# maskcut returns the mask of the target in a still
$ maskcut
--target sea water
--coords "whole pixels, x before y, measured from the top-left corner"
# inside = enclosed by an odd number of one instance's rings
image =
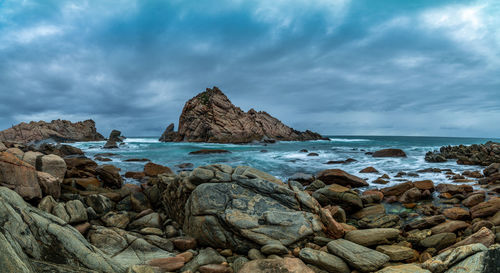
[[[488,141],[500,142],[500,139],[472,138],[431,137],[373,136],[329,136],[330,140],[293,142],[283,141],[272,144],[223,144],[201,143],[160,143],[157,138],[147,137],[136,138],[132,137],[126,139],[119,149],[101,149],[105,142],[83,142],[73,144],[85,152],[87,156],[92,157],[99,153],[113,153],[117,155],[107,157],[113,161],[107,162],[100,162],[100,164],[112,164],[120,168],[123,173],[127,171],[142,171],[145,162],[125,162],[124,160],[134,158],[146,158],[155,163],[167,166],[176,171],[181,170],[175,166],[182,163],[192,163],[195,167],[211,164],[227,164],[233,166],[244,165],[253,167],[269,173],[285,181],[292,175],[299,172],[313,174],[325,169],[337,168],[365,179],[370,183],[383,174],[387,174],[392,178],[387,186],[400,182],[393,177],[399,172],[415,172],[422,169],[431,168],[451,169],[456,173],[468,170],[483,170],[481,166],[471,166],[459,165],[453,160],[443,163],[429,163],[424,160],[425,153],[446,145],[467,145],[484,143]],[[365,152],[372,152],[385,148],[398,148],[403,150],[407,153],[407,158],[375,158]],[[418,173],[419,177],[403,177],[412,180],[432,179],[435,183],[451,182],[444,173]],[[188,153],[202,149],[227,149],[232,153],[224,154],[192,155]],[[345,164],[326,165],[329,160],[344,160],[352,157],[356,162]],[[378,170],[379,174],[363,174],[358,172],[370,165]],[[303,148],[320,156],[307,156],[308,153],[300,152]],[[137,183],[130,179],[129,183]]]

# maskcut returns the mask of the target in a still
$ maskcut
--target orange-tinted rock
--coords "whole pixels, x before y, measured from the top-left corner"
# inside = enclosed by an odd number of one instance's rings
[[[177,256],[175,257],[181,257],[183,258],[185,263],[190,262],[194,255],[192,252],[188,251],[175,255]]]
[[[41,199],[42,195],[42,191],[39,184],[36,170],[33,166],[21,160],[14,155],[8,152],[0,152],[0,186],[4,186],[15,191],[26,200],[37,199]]]
[[[433,191],[434,189],[434,185],[433,181],[429,180],[424,180],[420,181],[417,181],[413,182],[414,186],[419,189],[422,190],[428,190]]]
[[[257,273],[255,272],[264,273],[314,273],[314,271],[305,265],[300,259],[296,258],[285,258],[283,259],[261,259],[255,260],[245,263],[238,273]]]
[[[469,224],[463,221],[457,220],[452,220],[450,221],[445,221],[445,222],[435,226],[431,228],[432,234],[436,234],[448,232],[446,233],[453,233],[458,230],[464,229],[470,226]]]
[[[146,176],[150,176],[152,177],[156,176],[160,174],[166,173],[171,174],[173,173],[169,167],[164,166],[149,162],[144,167],[144,173]]]
[[[56,199],[58,199],[61,193],[61,189],[60,180],[50,174],[43,172],[37,172],[38,180],[40,187],[44,196],[50,195]]]
[[[86,189],[91,186],[96,187],[100,187],[101,185],[101,183],[97,178],[93,177],[90,177],[86,178],[68,178],[64,180],[63,184],[69,185],[73,183],[74,183],[85,189]]]
[[[454,208],[449,208],[444,210],[443,213],[444,216],[450,219],[457,220],[465,220],[470,218],[470,215],[468,210],[458,207],[452,207]]]
[[[362,193],[362,195],[373,195],[371,194],[378,195],[382,201],[383,197],[384,199],[384,195],[381,191],[377,190],[367,190]]]
[[[90,223],[86,222],[85,223],[79,224],[75,226],[74,226],[82,235],[86,234],[89,229],[90,229],[91,225]]]
[[[473,190],[472,186],[468,185],[463,185],[445,184],[444,183],[436,186],[436,190],[441,193],[449,193],[453,195],[454,194],[463,194],[468,192],[472,192]]]
[[[472,207],[484,201],[485,199],[485,194],[483,193],[478,193],[476,194],[472,194],[466,198],[462,201],[462,204],[467,207]]]
[[[342,238],[344,234],[344,230],[342,226],[336,221],[334,219],[332,215],[328,209],[324,208],[323,207],[320,211],[320,217],[322,222],[325,226],[325,234],[327,234],[330,238],[335,239]]]
[[[368,186],[369,184],[364,180],[356,176],[349,174],[343,170],[337,169],[328,169],[318,173],[317,178],[323,182],[328,185],[333,184],[338,184],[343,186],[360,187]]]

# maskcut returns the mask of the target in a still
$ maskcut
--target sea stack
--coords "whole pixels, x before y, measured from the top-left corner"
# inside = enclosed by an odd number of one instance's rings
[[[173,126],[171,125],[167,133],[168,137],[163,136],[159,141],[192,142],[231,143],[245,143],[273,139],[287,141],[298,141],[327,139],[317,133],[308,130],[304,132],[298,131],[287,126],[277,119],[265,112],[261,111],[258,112],[253,109],[245,112],[231,103],[227,96],[218,87],[213,87],[212,89],[208,88],[203,92],[188,101],[185,105],[179,120],[179,127],[177,132],[172,132]]]

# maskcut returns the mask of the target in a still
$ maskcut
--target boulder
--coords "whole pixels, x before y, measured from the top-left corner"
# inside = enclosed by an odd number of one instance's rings
[[[378,169],[377,171],[374,167],[367,167],[358,172],[361,173],[378,173]]]
[[[96,169],[99,165],[91,159],[84,157],[66,157],[64,159],[67,166],[67,170],[66,177],[69,178],[82,178],[95,177],[96,173]]]
[[[227,261],[226,260],[226,259],[220,255],[217,251],[211,248],[206,248],[201,250],[200,250],[198,255],[196,256],[183,267],[180,271],[183,272],[189,271],[192,272],[196,272],[201,266],[211,264],[220,264]]]
[[[457,220],[451,220],[444,222],[431,228],[433,234],[437,234],[446,232],[451,233],[455,232],[456,231],[464,229],[470,226],[469,224],[463,221]]]
[[[113,188],[121,188],[123,183],[123,179],[120,174],[118,168],[112,165],[102,165],[96,168],[96,173],[103,184],[103,186]]]
[[[402,150],[400,149],[384,149],[374,152],[372,156],[375,157],[406,157],[406,153]]]
[[[159,141],[164,142],[171,142],[175,140],[177,136],[177,133],[173,130],[175,130],[175,127],[173,123],[169,124],[159,139]]]
[[[454,233],[444,232],[446,233],[441,233],[430,236],[424,239],[419,242],[420,246],[424,247],[425,248],[434,248],[438,251],[447,247],[454,244],[456,241],[456,237],[455,233]]]
[[[370,249],[347,240],[341,239],[337,239],[327,244],[328,251],[333,254],[341,258],[346,262],[352,267],[362,272],[371,272],[375,271],[380,268],[386,263],[390,260],[389,256],[374,250]]]
[[[305,192],[291,190],[287,186],[274,183],[256,176],[253,172],[246,172],[246,168],[237,167],[234,171],[230,166],[221,165],[204,167],[213,171],[214,175],[208,182],[204,179],[196,180],[196,184],[191,183],[190,176],[184,178],[168,176],[161,187],[166,187],[163,200],[167,213],[171,218],[182,221],[177,209],[184,208],[185,215],[183,225],[183,229],[186,234],[195,238],[201,244],[224,249],[228,248],[234,251],[245,252],[252,248],[258,248],[273,241],[279,241],[285,247],[316,232],[322,230],[322,224],[318,215],[319,211],[319,204]],[[171,196],[175,196],[180,192],[184,192],[179,199],[170,200]],[[170,185],[176,193],[172,195]]]
[[[168,167],[164,166],[149,162],[144,167],[144,173],[146,176],[155,177],[160,174],[166,173],[171,174],[173,173],[171,169]]]
[[[387,255],[390,257],[390,261],[395,261],[395,262],[408,260],[414,258],[415,255],[414,250],[408,247],[397,245],[380,245],[376,247],[376,251]]]
[[[443,272],[452,267],[452,266],[468,257],[473,255],[479,252],[487,251],[487,249],[484,245],[480,244],[474,244],[470,245],[462,246],[452,249],[448,250],[424,262],[421,266],[425,269],[429,270],[434,273],[439,273]]]
[[[282,259],[261,259],[255,260],[245,263],[238,273],[253,273],[257,272],[262,273],[314,273],[314,271],[304,264],[300,259],[294,258],[284,258]]]
[[[193,155],[198,155],[215,154],[222,154],[231,153],[230,151],[221,149],[200,149],[202,150],[193,151],[188,154]]]
[[[3,152],[7,150],[8,149],[5,145],[4,143],[0,142],[0,152]]]
[[[446,218],[442,215],[437,215],[433,216],[425,217],[420,217],[408,223],[405,228],[406,230],[411,229],[424,229],[433,227],[446,221]]]
[[[0,253],[0,264],[2,269],[14,268],[13,272],[91,272],[124,273],[126,268],[120,264],[113,261],[98,249],[93,246],[75,229],[51,214],[28,205],[18,194],[4,187],[0,187]],[[51,267],[50,271],[40,271],[42,265],[44,268]],[[59,271],[54,271],[54,268],[59,268]]]
[[[44,156],[44,154],[40,152],[28,151],[25,153],[24,154],[22,160],[27,163],[36,168],[37,157],[42,156]]]
[[[39,142],[43,140],[51,140],[59,142],[95,141],[99,141],[104,140],[104,137],[96,131],[95,124],[93,120],[80,121],[75,123],[65,120],[54,120],[49,123],[44,121],[25,123],[23,122],[8,129],[0,131],[0,141],[7,141],[25,143]]]
[[[370,246],[385,244],[388,244],[398,238],[400,232],[398,229],[390,228],[372,228],[374,229],[369,229],[355,230],[347,232],[344,238],[350,241],[360,245],[369,247]]]
[[[385,197],[386,196],[399,196],[403,194],[405,192],[413,188],[414,186],[412,182],[403,182],[405,183],[401,183],[394,186],[383,188],[381,190]]]
[[[350,273],[351,271],[348,266],[343,260],[336,256],[323,251],[320,251],[309,248],[302,248],[299,253],[299,258],[308,264],[312,264],[320,268],[329,272]]]
[[[339,169],[327,169],[317,174],[317,178],[323,182],[328,185],[332,184],[336,184],[344,186],[357,187],[364,187],[370,185],[366,181],[356,176],[349,174],[346,172]]]
[[[486,217],[493,215],[497,212],[500,211],[500,198],[498,197],[494,197],[489,200],[485,202],[481,203],[470,208],[471,217],[473,218]]]
[[[38,181],[38,178],[36,169],[28,163],[24,162],[11,153],[5,152],[0,152],[0,186],[5,186],[15,191],[26,200],[38,199],[42,199],[42,191]]]
[[[402,265],[389,266],[377,271],[375,272],[377,273],[431,273],[431,271],[422,268],[414,264],[404,264]]]
[[[353,212],[361,209],[363,206],[361,198],[353,191],[341,186],[334,184],[325,187],[314,192],[312,196],[323,206],[332,205],[337,205],[341,207],[347,212]]]
[[[57,178],[61,181],[64,179],[67,168],[65,161],[60,157],[56,155],[52,154],[50,155],[46,155],[39,158],[37,158],[37,169],[40,171],[48,173]],[[39,162],[38,160],[40,160],[40,164]]]
[[[179,127],[176,135],[174,141],[201,142],[232,143],[246,143],[254,141],[259,141],[263,139],[269,139],[292,141],[316,140],[325,138],[318,134],[310,131],[300,132],[285,125],[275,118],[265,112],[258,112],[253,109],[246,112],[235,106],[231,102],[222,92],[219,88],[214,87],[203,92],[186,102],[179,120]]]
[[[489,229],[483,226],[480,230],[457,243],[447,248],[448,249],[452,249],[461,246],[480,243],[487,247],[491,246],[495,241],[495,234]]]
[[[43,196],[48,196],[46,195],[52,196],[57,199],[60,197],[61,191],[61,185],[60,180],[51,175],[47,173],[41,172],[37,172],[37,174],[38,182],[42,191]]]

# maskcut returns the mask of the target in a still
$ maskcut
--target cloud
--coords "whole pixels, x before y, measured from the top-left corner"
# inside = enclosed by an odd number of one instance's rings
[[[498,11],[500,5],[492,1],[475,1],[464,3],[449,1],[421,4],[411,1],[401,1],[384,5],[372,1],[322,0],[263,1],[225,0],[215,5],[210,1],[136,1],[132,0],[106,1],[22,1],[6,0],[0,7],[0,130],[20,121],[60,118],[75,120],[94,118],[103,135],[116,128],[131,136],[159,135],[170,122],[177,122],[185,101],[208,87],[219,86],[235,104],[246,110],[253,108],[269,112],[297,129],[314,129],[326,134],[375,134],[475,136],[499,136],[500,130],[490,125],[500,113],[500,64],[499,60],[500,42]]]

